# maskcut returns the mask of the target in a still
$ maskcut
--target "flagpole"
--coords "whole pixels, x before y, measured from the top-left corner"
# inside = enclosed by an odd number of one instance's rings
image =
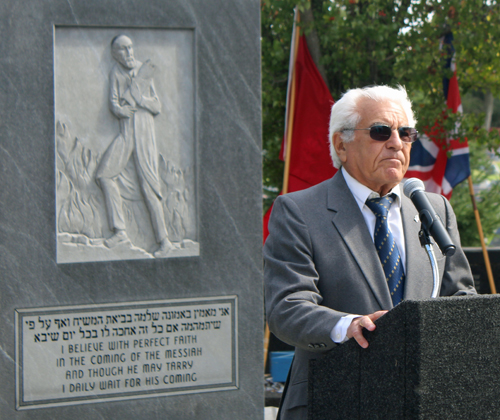
[[[482,248],[488,278],[491,291],[492,294],[496,294],[496,287],[494,281],[488,252],[486,246],[479,213],[476,203],[473,184],[471,175],[468,178],[469,189],[475,217]]]
[[[286,130],[285,164],[284,173],[282,193],[285,194],[288,192],[289,176],[291,157],[292,140],[294,117],[295,104],[296,86],[296,68],[295,68],[297,56],[300,34],[300,28],[297,28],[294,34],[294,43],[293,60],[294,66],[292,74],[291,90],[288,113],[288,122]],[[298,9],[296,11],[296,24],[300,22],[300,13]]]
[[[296,77],[296,63],[300,34],[300,28],[296,28],[296,24],[300,22],[300,13],[297,7],[296,9],[296,14],[295,18],[292,44],[294,49],[293,54],[293,65],[290,90],[290,100],[287,104],[287,114],[286,119],[287,123],[285,137],[286,135],[285,160],[284,176],[283,183],[282,194],[286,194],[288,191],[288,181],[290,168],[291,154],[292,139],[294,116],[295,107]],[[264,339],[264,370],[266,369],[270,337],[270,330],[267,322],[266,321]]]
[[[482,247],[484,259],[488,277],[491,293],[496,294],[496,289],[491,268],[488,252],[486,246],[481,222],[479,213],[476,202],[472,178],[469,171],[468,181],[471,200]],[[450,68],[454,73],[453,77],[449,81],[449,87],[451,90],[451,81],[455,79],[455,91],[454,99],[452,96],[452,103],[450,103],[449,90],[446,96],[447,106],[455,112],[459,111],[462,112],[460,96],[456,79],[455,51],[452,45],[453,36],[451,32],[442,38],[441,37],[440,50],[442,49],[443,43],[447,43],[449,47],[448,51],[451,59]],[[458,103],[456,102],[458,98]]]

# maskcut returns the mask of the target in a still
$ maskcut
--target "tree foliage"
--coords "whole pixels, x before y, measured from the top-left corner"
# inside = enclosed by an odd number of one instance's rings
[[[327,83],[335,100],[347,89],[374,84],[405,85],[412,99],[418,120],[417,130],[427,132],[438,122],[448,131],[456,130],[457,136],[474,144],[475,153],[471,164],[484,167],[484,162],[476,158],[487,150],[496,150],[500,143],[498,131],[487,132],[483,127],[484,115],[477,112],[454,114],[446,110],[443,92],[443,77],[451,77],[451,72],[444,67],[449,53],[441,46],[440,39],[450,31],[453,35],[458,78],[462,97],[471,92],[491,91],[495,96],[500,96],[500,79],[496,69],[500,69],[500,7],[496,1],[478,0],[327,0],[262,0],[263,121],[264,147],[264,183],[267,193],[281,189],[283,167],[278,158],[283,132],[287,80],[294,7],[296,3],[302,11],[312,8],[314,18],[311,23],[301,25],[302,32],[316,31],[320,41],[321,53],[320,61],[326,69]],[[494,209],[498,202],[495,193],[482,197],[478,206],[484,223],[490,230],[489,219],[498,226]],[[461,226],[465,245],[475,243],[472,237],[478,233],[475,227]],[[459,220],[466,217],[466,208],[458,205],[457,216]],[[453,195],[460,195],[461,186]],[[472,230],[470,236],[464,229]],[[447,143],[443,137],[443,147]]]

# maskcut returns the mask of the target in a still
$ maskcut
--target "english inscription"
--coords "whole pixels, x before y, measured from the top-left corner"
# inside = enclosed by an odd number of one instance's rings
[[[49,405],[63,405],[113,399],[136,398],[166,394],[197,392],[237,388],[236,367],[237,353],[235,325],[237,306],[236,296],[195,300],[150,302],[68,308],[47,308],[16,311],[17,323],[17,409],[23,409]]]

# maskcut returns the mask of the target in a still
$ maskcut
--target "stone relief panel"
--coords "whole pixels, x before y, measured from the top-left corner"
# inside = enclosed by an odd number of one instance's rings
[[[198,255],[194,115],[194,36],[191,30],[135,29],[55,27],[55,127],[57,263],[193,256]]]

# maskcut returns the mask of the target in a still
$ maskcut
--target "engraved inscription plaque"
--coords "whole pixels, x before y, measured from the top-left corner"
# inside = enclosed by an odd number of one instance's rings
[[[221,297],[65,307],[16,310],[16,401],[18,409],[25,409],[147,397],[237,389],[237,296]]]
[[[192,30],[86,28],[55,27],[55,122],[57,263],[178,257],[199,255],[196,206],[194,103],[194,40]]]

